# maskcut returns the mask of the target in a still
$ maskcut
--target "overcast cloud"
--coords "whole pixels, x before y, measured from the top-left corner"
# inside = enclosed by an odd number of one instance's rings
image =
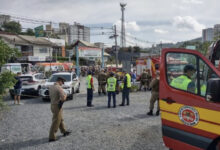
[[[125,13],[126,29],[126,33],[144,40],[158,43],[161,41],[177,42],[196,38],[202,36],[202,28],[212,27],[216,24],[220,24],[220,8],[219,10],[220,1],[216,0],[142,0],[70,0],[15,0],[0,0],[0,12],[10,14],[16,16],[21,16],[36,19],[40,19],[55,22],[67,22],[69,23],[78,22],[85,25],[92,26],[99,26],[112,27],[113,23],[117,25],[118,30],[120,30],[120,26],[121,12],[119,4],[121,2],[127,3]],[[91,36],[91,42],[104,42],[109,45],[114,42],[108,39],[108,35],[104,35],[100,36]],[[30,27],[39,26],[36,24],[29,24],[21,22],[26,27]],[[133,39],[125,38],[139,45],[145,46],[145,43],[139,43]],[[120,43],[119,39],[117,43]]]

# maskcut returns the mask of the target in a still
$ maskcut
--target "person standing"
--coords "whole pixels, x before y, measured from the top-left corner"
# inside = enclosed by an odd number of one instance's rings
[[[127,101],[127,105],[131,104],[130,103],[129,96],[129,94],[131,86],[131,78],[130,74],[124,71],[124,75],[123,84],[122,82],[123,86],[122,89],[123,87],[122,94],[122,104],[121,102],[120,106],[125,106],[125,98]]]
[[[62,106],[67,97],[66,93],[64,91],[61,86],[64,84],[65,80],[64,78],[58,77],[56,83],[54,85],[50,86],[49,90],[49,94],[51,101],[51,111],[53,115],[51,129],[50,127],[49,138],[49,142],[57,141],[56,140],[55,132],[56,133],[59,127],[60,130],[64,137],[65,136],[69,135],[71,133],[70,131],[66,131],[63,121],[63,111]]]
[[[155,79],[154,78],[150,84],[150,88],[152,89],[151,94],[150,105],[149,109],[151,110],[146,114],[152,116],[153,114],[154,105],[157,100],[157,110],[156,114],[158,117],[159,113],[159,72],[157,72],[157,75]]]
[[[92,105],[93,95],[93,91],[95,90],[94,87],[92,73],[91,71],[88,71],[88,75],[86,79],[87,93],[87,105],[88,107],[92,107],[95,105]]]
[[[107,84],[108,98],[108,108],[110,108],[111,104],[111,97],[113,97],[113,106],[115,109],[116,105],[116,88],[117,80],[114,76],[114,73],[112,72],[111,71],[110,76],[107,80]]]
[[[144,89],[146,92],[147,86],[147,73],[145,69],[144,68],[143,72],[140,77],[140,85],[139,90],[141,91],[143,85],[144,85]]]
[[[106,94],[106,86],[107,76],[103,69],[102,69],[100,73],[98,75],[98,94],[101,95],[101,91],[105,96]]]
[[[20,101],[21,94],[22,82],[20,78],[21,74],[21,72],[18,72],[15,78],[17,81],[15,85],[14,86],[14,104],[16,104],[16,101],[19,106],[21,104]]]
[[[132,73],[131,72],[132,76],[131,76],[133,84],[135,84],[136,80],[136,71],[134,69]]]

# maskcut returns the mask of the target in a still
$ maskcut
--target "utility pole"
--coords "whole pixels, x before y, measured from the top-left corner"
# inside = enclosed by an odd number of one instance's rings
[[[126,4],[127,3],[120,3],[122,13],[121,24],[121,46],[122,48],[126,47],[125,31],[125,29],[124,16],[124,12]]]
[[[116,25],[114,25],[114,31],[115,45],[116,59],[116,66],[118,69],[118,49],[117,46],[118,48],[117,43],[117,37],[118,35],[117,34]]]

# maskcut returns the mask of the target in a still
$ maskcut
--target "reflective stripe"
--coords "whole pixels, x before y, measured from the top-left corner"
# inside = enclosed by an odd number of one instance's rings
[[[116,80],[117,82],[116,78],[112,77],[110,77],[109,79],[108,77],[107,84],[107,91],[115,91],[116,89]]]
[[[88,89],[91,89],[91,80],[92,76],[90,75],[88,75],[86,79],[86,85]]]
[[[188,84],[191,82],[191,78],[190,80],[186,75],[182,75],[172,80],[170,85],[176,88],[181,89],[187,91]]]

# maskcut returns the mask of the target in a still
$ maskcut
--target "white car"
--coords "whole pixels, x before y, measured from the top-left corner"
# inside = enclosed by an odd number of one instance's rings
[[[22,86],[21,91],[22,96],[27,96],[38,95],[39,93],[39,91],[41,88],[43,84],[44,86],[45,82],[44,74],[40,73],[34,73],[32,74],[23,74],[18,78],[20,78],[22,82]],[[14,90],[12,89],[10,89],[10,93],[11,97],[14,97]]]
[[[39,95],[42,96],[43,101],[49,100],[49,86],[53,85],[56,81],[58,77],[61,77],[65,79],[66,80],[63,86],[61,87],[65,90],[64,91],[71,100],[73,99],[73,94],[75,93],[79,93],[80,91],[80,81],[78,77],[77,77],[75,73],[65,72],[58,72],[60,73],[55,73],[52,75],[51,76],[46,82],[44,86],[43,85],[39,92]]]

